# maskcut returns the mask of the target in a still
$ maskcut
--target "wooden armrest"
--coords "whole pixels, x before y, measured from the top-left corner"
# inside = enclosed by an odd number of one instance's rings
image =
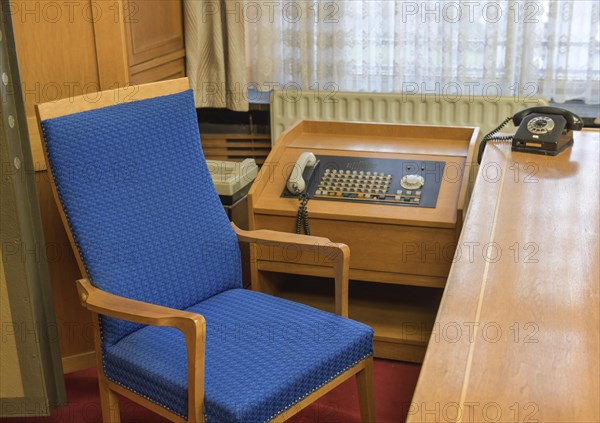
[[[202,315],[194,313],[170,308],[134,300],[108,293],[93,286],[88,279],[82,279],[77,281],[77,286],[81,302],[83,306],[91,311],[104,315],[137,323],[158,326],[168,326],[177,328],[184,332],[191,329],[195,330],[204,328],[205,321]]]
[[[188,402],[189,416],[195,416],[196,421],[202,421],[204,394],[204,373],[206,325],[204,317],[199,314],[156,305],[130,299],[105,292],[93,286],[88,279],[82,279],[77,281],[79,296],[83,306],[92,312],[116,318],[138,323],[156,326],[165,326],[177,328],[183,333],[185,337],[188,360]],[[97,354],[101,351],[98,343]]]
[[[336,313],[344,317],[348,317],[348,280],[349,270],[350,250],[348,246],[344,244],[331,242],[328,238],[295,234],[268,230],[245,231],[232,224],[240,242],[260,244],[270,246],[284,247],[292,245],[302,251],[309,251],[317,257],[322,258],[325,263],[330,263],[334,268]]]

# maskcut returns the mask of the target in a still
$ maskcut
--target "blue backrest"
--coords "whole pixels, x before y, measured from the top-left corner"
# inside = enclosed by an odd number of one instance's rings
[[[216,192],[201,149],[197,118],[192,90],[180,93],[102,108],[46,120],[41,123],[49,159],[61,203],[91,282],[100,289],[129,298],[179,309],[184,309],[225,290],[241,287],[240,254],[236,237]],[[137,329],[140,325],[109,318],[102,318],[102,333],[105,346],[110,345]]]

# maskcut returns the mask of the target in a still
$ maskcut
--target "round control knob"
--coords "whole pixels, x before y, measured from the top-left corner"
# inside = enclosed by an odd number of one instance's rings
[[[400,184],[403,188],[408,189],[418,189],[422,187],[424,185],[425,181],[423,177],[419,175],[415,175],[413,174],[411,175],[407,175],[402,178],[400,182]]]

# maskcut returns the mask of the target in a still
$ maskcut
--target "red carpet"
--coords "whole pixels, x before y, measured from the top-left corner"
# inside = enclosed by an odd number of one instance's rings
[[[385,360],[375,360],[375,389],[377,422],[382,423],[399,423],[405,420],[408,408],[418,377],[420,365],[408,364]],[[102,423],[95,368],[65,375],[69,403],[67,407],[56,409],[50,417],[2,419],[3,423],[52,423],[56,422],[67,423]],[[289,420],[292,423],[345,423],[360,422],[360,418],[355,380],[352,378]],[[121,397],[121,418],[123,423],[163,423],[167,420]]]

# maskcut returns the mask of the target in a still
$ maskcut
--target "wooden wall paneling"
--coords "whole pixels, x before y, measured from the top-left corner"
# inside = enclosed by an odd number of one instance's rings
[[[35,104],[81,95],[92,95],[100,89],[100,81],[93,18],[99,16],[91,1],[75,2],[42,1],[11,1],[11,10],[15,31],[21,78],[33,159],[36,172],[36,181],[46,245],[44,246],[49,260],[48,265],[52,283],[52,287],[63,367],[65,372],[93,366],[93,343],[91,338],[85,335],[86,328],[91,319],[90,313],[81,307],[77,298],[75,282],[81,276],[50,190],[39,130],[36,120],[34,108]]]
[[[79,303],[74,282],[81,276],[50,190],[39,130],[33,105],[81,95],[89,96],[90,102],[98,101],[96,92],[136,83],[150,82],[181,77],[185,74],[185,56],[183,34],[182,2],[178,0],[166,1],[88,0],[70,2],[12,0],[9,10],[13,18],[30,139],[43,222],[59,330],[61,351],[65,372],[93,366],[93,343],[87,331],[92,316]]]
[[[102,90],[133,84],[139,84],[177,78],[185,76],[185,59],[182,2],[177,0],[147,0],[143,1],[119,0],[112,2],[96,1],[103,18],[94,23],[98,61]]]
[[[10,3],[15,32],[21,78],[34,164],[37,170],[44,170],[45,166],[39,133],[34,110],[35,104],[87,93],[93,93],[99,89],[99,80],[93,24],[87,14],[91,10],[90,1],[73,3],[42,0],[36,2],[17,0]]]
[[[36,173],[36,180],[46,246],[45,246],[52,285],[61,354],[63,359],[63,368],[65,373],[84,368],[94,367],[95,363],[93,331],[93,321],[91,313],[81,306],[75,283],[82,276],[80,272],[52,193],[48,173],[45,171]]]
[[[91,0],[98,13],[98,17],[93,24],[95,39],[95,46],[97,57],[97,63],[99,75],[100,86],[98,91],[111,89],[130,84],[129,71],[129,64],[127,54],[127,49],[126,26],[131,18],[125,11],[122,0],[109,1],[103,1]]]
[[[147,83],[180,78],[185,76],[185,58],[181,58],[162,64],[149,66],[138,72],[133,67],[131,68],[130,81],[133,84],[143,84]]]
[[[175,78],[185,76],[185,58],[182,2],[177,0],[127,0],[122,2],[126,33],[126,40],[130,80],[134,83],[144,83]]]
[[[165,0],[129,0],[123,2],[123,12],[126,25],[129,65],[134,66],[147,61],[176,52],[184,56],[183,13],[181,1]]]

